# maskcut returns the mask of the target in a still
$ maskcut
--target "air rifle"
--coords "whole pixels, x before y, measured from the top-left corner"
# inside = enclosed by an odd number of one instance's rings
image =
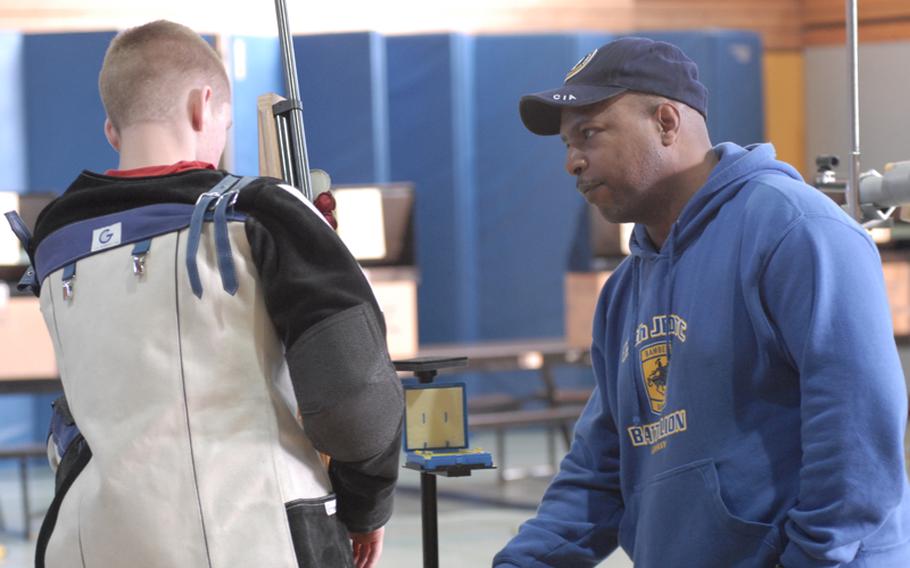
[[[310,170],[309,165],[303,117],[303,106],[300,96],[294,48],[289,28],[286,0],[275,0],[279,36],[287,98],[271,93],[262,95],[257,99],[259,134],[259,175],[280,178],[290,185],[299,189],[308,200],[314,203],[333,227],[337,227],[333,212],[336,203],[328,191],[331,184],[328,174],[321,170]]]

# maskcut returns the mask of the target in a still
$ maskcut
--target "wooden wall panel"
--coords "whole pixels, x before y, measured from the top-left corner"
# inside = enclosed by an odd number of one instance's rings
[[[859,31],[859,43],[878,42],[905,41],[910,39],[910,18],[892,21],[874,22],[860,22]],[[846,40],[845,24],[842,22],[836,25],[814,26],[806,27],[804,34],[804,46],[835,45],[843,45]]]
[[[767,49],[795,49],[802,46],[801,8],[799,0],[637,0],[635,29],[685,29],[714,27],[753,30],[759,32]]]
[[[391,34],[449,30],[471,32],[535,32],[579,30],[626,32],[635,30],[717,28],[747,29],[759,31],[768,50],[791,50],[810,45],[843,43],[845,0],[442,0],[435,2],[420,0],[391,0],[369,3],[358,0],[338,0],[316,3],[288,0],[292,27],[296,33],[317,33],[368,29]],[[0,5],[0,28],[31,31],[119,29],[158,18],[167,18],[185,23],[200,31],[251,34],[275,34],[275,25],[271,2],[236,3],[227,11],[219,0],[159,0],[154,3],[125,3],[120,0],[1,0]],[[910,38],[910,0],[860,0],[861,41],[901,40]]]
[[[471,25],[467,29],[474,31],[505,32],[592,31],[626,32],[634,29],[635,21],[635,0],[587,0],[572,2],[565,0],[548,0],[535,2],[530,6],[521,5],[517,0],[501,0],[488,4],[483,8],[473,13]]]
[[[339,0],[317,3],[289,0],[289,15],[296,34],[370,29],[385,33],[410,33],[445,30],[477,32],[530,32],[580,30],[626,32],[636,29],[681,29],[715,27],[758,30],[770,49],[786,49],[801,45],[800,0],[441,0],[435,3],[422,0],[391,0],[369,3],[358,0]],[[228,11],[218,0],[159,0],[155,3],[125,2],[121,0],[1,0],[0,5],[0,27],[28,31],[118,29],[159,18],[166,18],[185,23],[200,31],[251,34],[274,34],[275,25],[271,2],[234,3]]]
[[[845,19],[846,5],[844,0],[802,0],[804,21],[807,26],[830,25],[843,25]],[[878,20],[910,17],[910,3],[906,0],[858,0],[859,16],[861,20]]]
[[[386,0],[382,2],[365,2],[361,0],[334,0],[330,2],[304,2],[300,0],[287,0],[292,31],[296,33],[321,33],[370,30],[386,33],[413,33],[439,31],[485,31],[508,32],[582,30],[626,31],[633,28],[635,0],[443,0],[432,2],[424,0]],[[257,34],[274,34],[276,29],[273,2],[234,3],[228,11],[220,0],[159,0],[154,3],[132,2],[128,5],[120,0],[0,0],[0,28],[34,31],[99,29],[120,29],[155,19],[164,18],[187,24],[202,32]]]
[[[904,40],[910,39],[910,0],[860,0],[858,4],[859,38],[861,42],[874,42]],[[803,8],[803,19],[805,28],[804,39],[806,45],[844,44],[846,35],[845,27],[846,11],[845,0],[802,0]]]
[[[766,139],[774,144],[779,159],[789,163],[800,169],[804,177],[811,173],[805,169],[806,126],[805,113],[805,69],[804,56],[801,50],[777,51],[766,52],[763,63],[764,81],[765,123]]]

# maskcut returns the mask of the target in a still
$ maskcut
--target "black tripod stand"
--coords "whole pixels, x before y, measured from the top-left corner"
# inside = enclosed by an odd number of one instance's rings
[[[408,463],[404,467],[420,472],[423,563],[425,568],[439,568],[436,476],[455,477],[470,476],[475,469],[491,469],[492,465],[478,464],[456,464],[428,466],[424,464]],[[466,366],[468,361],[467,357],[447,358],[433,358],[427,357],[394,362],[396,370],[412,372],[422,384],[432,383],[439,370],[445,368]]]

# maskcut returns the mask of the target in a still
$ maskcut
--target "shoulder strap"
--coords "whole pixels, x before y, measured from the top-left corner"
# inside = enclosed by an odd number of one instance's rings
[[[254,177],[244,177],[235,185],[218,199],[214,213],[214,220],[215,243],[219,270],[222,281],[223,289],[233,296],[238,289],[238,285],[227,226],[227,218],[228,212],[236,202],[240,191],[255,179]]]
[[[36,543],[35,562],[35,568],[44,568],[46,551],[55,526],[63,500],[74,482],[91,459],[92,453],[90,447],[80,433],[72,442],[58,469],[57,489],[40,528]]]
[[[192,291],[197,298],[201,298],[203,291],[198,269],[197,258],[203,224],[210,210],[214,209],[213,215],[218,266],[224,289],[232,295],[238,290],[227,227],[228,212],[235,202],[239,191],[256,179],[255,177],[239,177],[228,175],[209,191],[200,195],[194,208],[190,222],[187,240],[186,261],[186,268]]]
[[[33,259],[31,258],[30,247],[32,239],[31,233],[27,226],[17,211],[9,211],[4,214],[11,229],[21,243],[23,248],[29,256],[30,264],[27,270],[17,284],[17,290],[22,291],[29,290],[36,296],[40,295],[40,284],[37,279],[33,265]]]

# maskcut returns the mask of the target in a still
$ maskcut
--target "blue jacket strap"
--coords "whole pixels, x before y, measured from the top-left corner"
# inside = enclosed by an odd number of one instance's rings
[[[36,272],[33,266],[29,265],[27,269],[16,285],[17,290],[21,292],[28,290],[32,292],[36,296],[40,296],[40,284],[37,278]]]
[[[134,275],[139,276],[143,275],[145,272],[145,258],[150,249],[151,239],[146,239],[136,242],[131,252],[132,262],[132,268]]]
[[[135,256],[147,254],[150,249],[151,239],[146,239],[136,243],[133,248],[131,254]]]
[[[39,282],[43,282],[47,275],[61,268],[65,265],[107,250],[106,248],[93,251],[90,246],[93,242],[93,234],[98,228],[120,223],[122,232],[120,245],[124,246],[172,232],[186,229],[189,225],[194,206],[190,204],[178,203],[159,203],[88,219],[69,224],[53,232],[42,240],[35,249],[34,267]]]
[[[31,232],[17,211],[10,211],[4,214],[8,222],[11,229],[22,245],[28,255],[32,237]],[[19,281],[16,286],[18,291],[30,290],[35,296],[39,296],[40,292],[40,286],[33,265],[30,265]]]
[[[202,285],[198,270],[196,258],[201,238],[202,228],[206,213],[214,202],[237,182],[239,178],[228,175],[209,191],[200,195],[192,214],[189,227],[186,256],[186,269],[193,293],[198,298],[202,298]]]
[[[214,211],[214,225],[215,243],[217,255],[217,261],[224,290],[233,296],[237,292],[238,285],[227,225],[227,209],[232,208],[241,190],[255,179],[254,177],[246,176],[219,198]]]
[[[32,234],[25,223],[16,211],[9,211],[4,214],[12,230],[26,251],[28,251],[31,243]]]
[[[64,266],[62,277],[63,299],[66,300],[71,300],[74,293],[74,282],[76,274],[76,263],[72,262]]]
[[[55,445],[58,456],[62,458],[65,455],[71,444],[80,433],[78,427],[75,423],[70,411],[65,397],[61,396],[52,403],[53,411],[48,435]]]

